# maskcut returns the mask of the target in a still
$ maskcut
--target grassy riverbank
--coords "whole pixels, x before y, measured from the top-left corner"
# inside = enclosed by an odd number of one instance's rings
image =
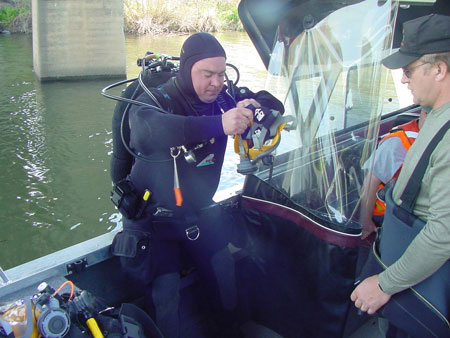
[[[215,0],[124,0],[124,29],[126,33],[143,34],[180,33],[198,31],[208,31],[212,32],[242,29],[237,10],[239,0],[223,0],[219,1]]]
[[[200,31],[206,31],[213,32],[243,30],[237,12],[239,0],[124,0],[124,32],[132,34],[159,34],[182,33]],[[0,28],[12,32],[31,32],[31,0],[0,0]]]
[[[11,0],[7,1],[0,1],[0,31],[5,30],[12,32],[28,33],[31,32],[31,0]]]

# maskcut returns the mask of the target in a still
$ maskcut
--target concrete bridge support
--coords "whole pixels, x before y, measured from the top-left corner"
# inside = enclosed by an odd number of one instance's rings
[[[125,41],[123,29],[123,0],[32,0],[33,46],[33,65],[36,76],[42,81],[64,79],[76,79],[118,77],[126,78]]]

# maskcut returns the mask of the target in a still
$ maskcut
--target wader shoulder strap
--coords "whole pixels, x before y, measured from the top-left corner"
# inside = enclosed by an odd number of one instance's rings
[[[400,198],[402,202],[401,207],[406,210],[411,214],[421,187],[422,180],[429,162],[430,157],[435,148],[442,139],[445,134],[448,130],[450,126],[450,119],[444,125],[437,133],[433,138],[426,148],[418,162],[403,192]]]

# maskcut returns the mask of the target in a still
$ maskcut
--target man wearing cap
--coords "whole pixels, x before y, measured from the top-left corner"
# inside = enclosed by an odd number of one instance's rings
[[[152,192],[147,205],[140,216],[132,219],[124,218],[123,232],[117,235],[113,243],[113,252],[121,258],[122,266],[133,286],[147,290],[146,309],[153,315],[158,326],[165,337],[177,337],[181,336],[178,314],[181,261],[182,252],[188,254],[188,261],[193,260],[203,282],[203,293],[212,301],[215,318],[223,321],[222,330],[232,327],[237,303],[234,262],[228,249],[228,232],[232,222],[212,200],[219,183],[228,135],[242,134],[253,121],[253,112],[246,108],[249,104],[267,107],[284,112],[282,103],[266,91],[254,93],[244,87],[238,88],[224,86],[226,63],[225,51],[213,35],[206,33],[197,33],[190,36],[183,44],[180,56],[180,68],[178,74],[160,87],[149,89],[153,97],[144,92],[137,100],[154,106],[133,106],[130,111],[130,144],[135,152],[151,160],[135,159],[129,178],[139,196],[144,196],[146,188]]]
[[[436,272],[450,258],[450,152],[448,146],[450,142],[450,133],[447,131],[442,140],[436,147],[431,155],[413,211],[414,215],[425,221],[426,225],[415,238],[401,257],[393,264],[381,273],[367,278],[353,291],[351,298],[362,311],[372,314],[389,301],[392,295],[417,284]],[[450,17],[436,14],[432,14],[403,23],[403,41],[399,50],[381,61],[389,69],[403,68],[402,82],[407,84],[412,93],[415,104],[432,108],[415,142],[407,153],[402,170],[395,185],[392,195],[397,206],[401,204],[400,197],[420,157],[435,134],[450,118]]]

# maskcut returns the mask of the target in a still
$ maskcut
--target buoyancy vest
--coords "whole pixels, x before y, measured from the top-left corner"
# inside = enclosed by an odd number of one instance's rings
[[[414,120],[398,126],[391,129],[391,131],[380,140],[379,143],[380,144],[388,138],[397,137],[399,138],[401,142],[403,147],[408,151],[414,142],[417,137],[419,131],[419,127],[418,125],[419,119],[414,119]],[[386,184],[380,182],[377,192],[377,196],[373,212],[373,216],[384,216],[386,207],[386,205],[383,198],[381,198],[379,193],[388,184],[396,179],[400,173],[402,165],[400,167],[394,175]]]
[[[110,163],[110,174],[113,183],[116,183],[125,178],[130,172],[134,159],[123,143],[129,144],[130,138],[130,131],[128,117],[128,113],[125,117],[122,129],[122,120],[126,111],[131,108],[132,104],[122,101],[118,101],[115,107],[112,122],[112,130],[113,150]],[[142,79],[145,85],[149,88],[155,88],[165,83],[171,78],[175,76],[175,73],[166,70],[155,72],[146,69],[143,73]],[[122,92],[121,96],[125,98],[134,99],[144,92],[144,90],[137,79]]]

